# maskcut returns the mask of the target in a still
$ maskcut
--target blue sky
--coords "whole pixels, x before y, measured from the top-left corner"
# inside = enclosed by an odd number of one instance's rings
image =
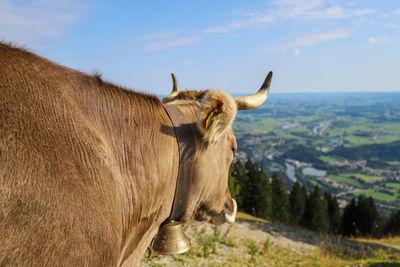
[[[29,47],[33,51],[61,64],[86,72],[100,71],[105,79],[121,85],[157,94],[168,94],[171,89],[170,73],[175,72],[182,88],[204,89],[209,88],[223,89],[233,93],[253,94],[259,87],[268,71],[273,70],[274,74],[271,92],[331,92],[352,91],[359,92],[378,91],[400,91],[400,0],[384,0],[380,1],[300,0],[262,1],[258,0],[204,1],[101,1],[79,0],[0,0],[0,38]]]

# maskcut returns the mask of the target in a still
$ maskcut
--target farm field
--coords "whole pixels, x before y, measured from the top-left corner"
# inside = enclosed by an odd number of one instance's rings
[[[296,179],[303,183],[310,189],[317,185],[336,194],[342,206],[355,197],[361,194],[373,197],[382,215],[386,215],[395,210],[400,209],[400,104],[400,93],[370,93],[366,94],[356,93],[299,93],[295,94],[272,94],[260,109],[238,112],[234,127],[238,142],[238,148],[237,159],[244,160],[248,157],[261,163],[263,167],[270,176],[275,172],[284,177],[290,187]],[[294,167],[294,172],[287,170]]]

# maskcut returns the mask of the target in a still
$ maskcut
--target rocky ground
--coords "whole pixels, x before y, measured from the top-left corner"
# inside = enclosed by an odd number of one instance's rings
[[[322,234],[298,228],[275,224],[248,217],[248,219],[240,219],[233,225],[224,224],[218,227],[206,224],[186,230],[187,235],[192,242],[192,249],[185,254],[173,256],[146,255],[142,261],[141,266],[400,266],[400,244],[380,244],[371,240],[363,241],[337,237]]]

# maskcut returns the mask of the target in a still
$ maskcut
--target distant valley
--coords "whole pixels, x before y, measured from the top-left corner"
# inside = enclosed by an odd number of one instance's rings
[[[305,184],[309,190],[318,185],[324,190],[328,190],[337,196],[342,207],[352,198],[361,194],[373,197],[381,214],[387,215],[400,207],[400,93],[331,93],[319,94],[307,93],[297,94],[272,94],[261,108],[249,111],[242,111],[238,113],[234,126],[239,148],[235,159],[245,160],[248,156],[254,161],[259,161],[270,177],[274,171],[286,179],[288,186],[291,186],[296,179]]]

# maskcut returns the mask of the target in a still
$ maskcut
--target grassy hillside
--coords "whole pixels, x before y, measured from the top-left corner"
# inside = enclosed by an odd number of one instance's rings
[[[208,224],[204,224],[186,231],[192,243],[192,249],[187,253],[181,255],[169,256],[148,255],[141,261],[141,266],[336,266],[400,266],[400,237],[377,240],[373,239],[355,239],[339,238],[321,234],[302,229],[272,223],[240,212],[237,224],[231,225],[224,224],[218,227],[214,227]]]

